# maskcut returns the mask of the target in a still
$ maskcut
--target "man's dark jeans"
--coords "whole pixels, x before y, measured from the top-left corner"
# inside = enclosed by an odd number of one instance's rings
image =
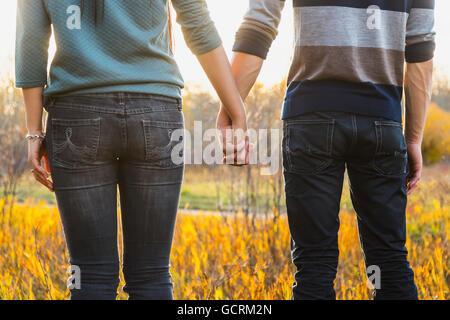
[[[364,253],[366,267],[377,266],[381,271],[381,285],[375,295],[375,299],[417,299],[417,291],[414,281],[414,276],[407,259],[405,210],[407,201],[406,188],[407,164],[407,152],[401,124],[381,118],[338,112],[321,112],[305,114],[284,122],[283,156],[287,210],[292,240],[292,259],[297,269],[293,291],[293,299],[335,299],[334,283],[338,262],[338,239],[340,202],[343,185],[345,167],[347,167],[350,184],[352,202],[356,212],[361,245]]]
[[[180,100],[141,94],[112,93],[53,98],[45,105],[49,113],[46,142],[54,187],[70,256],[70,263],[79,267],[81,272],[81,289],[71,289],[71,299],[116,299],[119,282],[118,226],[117,217],[117,187],[119,188],[124,250],[123,259],[123,271],[126,284],[124,288],[130,299],[173,299],[173,291],[169,269],[169,260],[183,174],[183,163],[174,163],[171,159],[172,149],[181,142],[171,140],[171,132],[184,127]]]

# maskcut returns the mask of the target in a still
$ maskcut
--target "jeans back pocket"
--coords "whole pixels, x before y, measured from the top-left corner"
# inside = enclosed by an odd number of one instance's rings
[[[53,162],[57,165],[73,168],[80,167],[92,164],[96,159],[100,138],[100,118],[90,119],[63,119],[53,118],[51,122],[52,130],[52,150]]]
[[[402,128],[402,124],[394,121],[375,121],[375,126],[377,142],[375,157],[373,162],[375,170],[382,174],[389,175],[405,174],[407,171],[407,148]]]
[[[335,120],[331,119],[329,120],[288,120],[285,125],[285,146],[284,150],[285,164],[287,170],[295,172],[304,173],[318,172],[328,167],[333,161],[331,157],[334,128]]]
[[[184,123],[182,122],[159,121],[153,120],[142,120],[145,142],[145,159],[155,167],[166,168],[173,168],[183,166],[184,132]]]

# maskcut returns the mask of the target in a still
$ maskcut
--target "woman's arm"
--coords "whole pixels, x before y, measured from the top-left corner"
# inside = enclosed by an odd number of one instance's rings
[[[16,38],[15,61],[15,86],[23,89],[26,109],[27,127],[29,134],[42,134],[42,112],[43,114],[42,97],[43,89],[47,83],[47,70],[49,41],[51,34],[51,22],[48,16],[43,0],[30,1],[26,0],[17,0]]]
[[[22,90],[23,94],[26,111],[26,122],[27,130],[29,134],[37,134],[42,135],[43,133],[42,125],[43,105],[42,97],[43,95],[43,87],[38,87],[34,88],[25,88]]]
[[[220,98],[223,104],[223,108],[229,117],[231,123],[227,129],[241,129],[244,133],[247,129],[245,108],[236,85],[231,69],[229,61],[222,46],[220,37],[213,23],[210,18],[205,0],[172,0],[173,7],[177,12],[177,22],[180,24],[187,44],[191,50],[197,57],[204,70]],[[224,143],[223,145],[225,154],[230,150],[234,152],[233,158],[240,163],[241,159],[245,160],[245,150],[246,144],[238,130],[237,141],[231,138],[227,135],[223,135]],[[222,130],[222,133],[226,133],[226,130]]]
[[[28,88],[22,89],[23,93],[26,111],[26,125],[28,134],[37,135],[43,135],[42,125],[43,103],[42,104],[43,87],[37,87],[35,88]],[[53,185],[49,178],[48,174],[41,164],[42,157],[46,155],[46,151],[43,147],[41,138],[28,139],[28,161],[36,180],[45,186],[51,191],[53,191]]]
[[[17,0],[17,7],[16,34],[15,63],[15,83],[17,88],[28,88],[45,87],[47,83],[47,71],[49,42],[51,34],[51,22],[48,16],[43,0],[36,0],[32,1],[26,0]]]
[[[43,107],[43,89],[47,83],[47,71],[48,51],[49,41],[51,33],[51,23],[46,10],[43,0],[17,0],[17,7],[16,53],[16,87],[23,89],[23,93],[26,111],[26,122],[28,134],[37,135],[43,135],[42,123]],[[53,192],[53,185],[48,179],[48,175],[45,169],[41,165],[41,160],[45,153],[41,138],[29,139],[28,146],[28,158],[29,164],[32,169],[35,179],[51,190]]]
[[[172,0],[173,6],[177,13],[177,21],[181,26],[185,40],[190,49],[197,57],[204,70],[223,103],[231,119],[240,123],[243,129],[245,125],[244,121],[245,117],[245,111],[242,100],[236,86],[229,61],[222,46],[220,37],[213,23],[210,18],[208,9],[204,0]]]
[[[214,88],[219,96],[223,106],[235,127],[242,129],[245,131],[247,130],[246,123],[246,114],[244,105],[239,92],[226,54],[222,46],[221,46],[205,54],[197,56],[198,59]]]

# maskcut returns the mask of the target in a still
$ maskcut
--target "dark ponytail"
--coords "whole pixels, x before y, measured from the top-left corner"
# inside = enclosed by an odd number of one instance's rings
[[[104,0],[92,0],[93,4],[94,14],[94,20],[95,24],[97,24],[99,16],[103,19],[104,13]],[[85,5],[85,0],[81,0],[81,13],[83,16]]]
[[[168,21],[169,37],[169,41],[170,41],[169,45],[172,52],[174,51],[174,39],[173,30],[172,19],[171,8],[171,4],[169,0],[168,3],[168,9],[167,7],[168,13]]]

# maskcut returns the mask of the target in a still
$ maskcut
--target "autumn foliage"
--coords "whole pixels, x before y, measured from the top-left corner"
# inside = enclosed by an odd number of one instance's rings
[[[249,219],[238,213],[232,215],[199,213],[193,214],[180,212],[177,223],[171,262],[176,299],[290,299],[294,268],[290,262],[290,240],[286,217],[276,212],[267,215],[263,214],[253,219]],[[23,204],[15,203],[10,208],[6,199],[1,199],[0,204],[0,292],[0,299],[64,299],[68,297],[65,271],[68,267],[68,258],[57,208],[42,202],[37,203],[30,199]],[[428,179],[422,183],[419,191],[410,197],[408,208],[408,238],[407,247],[421,299],[450,299],[449,246],[450,220],[449,203],[450,182],[448,169],[442,166],[427,174]],[[357,233],[355,213],[344,204],[348,201],[348,191],[344,191],[339,242],[340,248],[340,264],[336,285],[338,299],[369,299],[370,295],[364,274],[364,266]],[[121,291],[119,298],[123,300],[127,296]]]
[[[437,105],[433,103],[430,106],[426,123],[422,147],[424,162],[427,164],[435,163],[440,161],[445,157],[450,157],[450,113],[442,109]]]

